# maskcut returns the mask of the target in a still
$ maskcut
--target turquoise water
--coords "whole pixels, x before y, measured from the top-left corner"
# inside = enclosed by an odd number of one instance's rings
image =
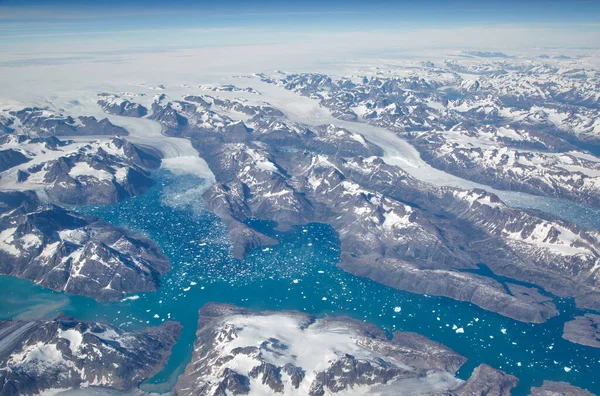
[[[171,271],[164,277],[159,292],[137,294],[135,298],[113,303],[98,303],[91,299],[48,291],[30,282],[8,277],[0,277],[1,300],[0,319],[51,315],[60,312],[88,320],[102,320],[131,329],[157,324],[169,319],[181,322],[184,329],[165,369],[141,387],[147,390],[168,391],[191,357],[199,308],[209,301],[225,302],[257,309],[294,309],[318,315],[346,315],[378,325],[389,332],[401,330],[418,332],[448,346],[469,359],[458,375],[466,379],[478,364],[487,363],[517,376],[522,381],[514,394],[526,394],[531,386],[541,384],[544,379],[566,381],[600,394],[600,387],[594,374],[600,371],[600,350],[573,344],[562,339],[562,328],[565,321],[582,312],[576,309],[571,299],[555,299],[560,315],[541,325],[520,323],[471,305],[440,297],[422,296],[400,291],[345,273],[336,267],[339,257],[339,242],[332,228],[323,224],[312,224],[284,233],[274,232],[272,223],[251,220],[253,226],[281,241],[280,245],[271,248],[255,249],[243,263],[231,258],[225,228],[215,216],[204,208],[202,202],[202,180],[191,176],[176,176],[163,169],[155,174],[157,185],[142,196],[111,206],[79,208],[81,212],[100,216],[110,222],[144,234],[158,243],[172,262]],[[464,333],[457,333],[453,326],[464,329]]]

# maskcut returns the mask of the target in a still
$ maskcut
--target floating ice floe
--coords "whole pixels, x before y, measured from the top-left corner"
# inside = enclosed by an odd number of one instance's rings
[[[299,283],[299,279],[294,279],[293,282],[295,284]]]
[[[567,372],[569,372],[573,369],[570,367],[564,367],[564,371]]]
[[[456,333],[460,333],[458,334],[464,333],[464,329],[462,327],[457,329],[456,328]]]
[[[502,334],[507,334],[507,330],[503,328],[504,329],[501,329]]]
[[[194,281],[190,282],[190,286],[194,286],[197,285],[197,282],[192,282]]]
[[[396,306],[395,308],[394,306],[394,312],[398,313],[401,312],[401,308],[400,306]]]
[[[159,318],[159,316],[160,315],[156,314],[154,316],[155,319]]]

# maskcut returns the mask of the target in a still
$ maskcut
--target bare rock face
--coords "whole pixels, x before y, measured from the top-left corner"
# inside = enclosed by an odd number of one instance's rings
[[[459,396],[469,396],[473,395],[490,396],[511,396],[511,389],[515,387],[518,383],[518,378],[495,369],[485,364],[482,364],[475,369],[472,375],[467,382],[453,392],[452,394]]]
[[[169,263],[156,244],[143,237],[113,226],[99,219],[76,214],[54,205],[41,203],[34,192],[0,192],[0,273],[28,279],[44,287],[59,291],[87,296],[103,301],[120,299],[127,293],[157,290],[161,276],[169,270]]]
[[[158,326],[134,332],[126,332],[118,328],[99,323],[79,321],[71,318],[63,318],[55,320],[11,321],[0,322],[0,395],[38,395],[43,393],[75,388],[100,387],[124,390],[133,388],[156,373],[164,366],[173,346],[179,337],[181,326],[175,322],[166,322]]]
[[[594,394],[590,392],[565,382],[544,381],[542,387],[532,387],[530,391],[530,396],[594,396]]]
[[[565,323],[563,334],[563,338],[575,343],[597,348],[600,348],[600,315],[594,314],[585,314],[585,315],[577,317],[573,320]]]
[[[192,360],[178,380],[175,390],[177,395],[300,394],[315,396],[340,393],[349,394],[408,394],[415,392],[434,394],[461,394],[460,389],[476,391],[492,389],[510,389],[511,377],[487,367],[476,370],[473,379],[466,383],[454,377],[455,372],[465,362],[464,358],[449,349],[418,334],[396,332],[390,341],[379,328],[345,317],[329,317],[320,319],[295,311],[273,312],[258,312],[229,305],[211,303],[201,308],[196,341]]]

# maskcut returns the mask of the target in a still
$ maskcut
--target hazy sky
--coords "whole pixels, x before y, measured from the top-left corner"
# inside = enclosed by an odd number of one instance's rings
[[[42,101],[49,95],[80,90],[97,93],[108,85],[150,83],[180,84],[208,80],[210,76],[265,72],[275,69],[294,71],[346,70],[359,64],[377,65],[404,59],[415,59],[415,52],[425,60],[458,56],[465,50],[501,51],[511,54],[566,54],[576,57],[599,53],[589,48],[600,48],[600,0],[522,0],[518,1],[450,0],[339,0],[253,1],[215,0],[97,0],[0,0],[0,103],[18,100],[27,104],[34,95]]]
[[[398,34],[399,46],[423,46],[429,43],[434,47],[462,44],[466,47],[479,47],[488,43],[490,48],[540,46],[600,47],[600,0],[536,0],[506,1],[465,0],[455,1],[429,0],[421,1],[349,0],[321,1],[311,0],[287,1],[255,0],[250,1],[118,0],[91,1],[73,0],[0,0],[0,49],[29,51],[54,50],[71,46],[99,51],[111,49],[186,48],[201,46],[210,46],[291,43],[317,37],[322,45],[325,35],[339,40],[342,33],[358,33],[373,34],[373,40],[386,34],[391,38]],[[482,36],[474,32],[487,31],[494,32],[490,37]],[[410,39],[401,39],[406,34]]]

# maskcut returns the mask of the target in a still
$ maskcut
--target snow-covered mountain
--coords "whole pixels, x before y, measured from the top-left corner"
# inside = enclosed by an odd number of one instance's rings
[[[591,157],[577,147],[599,146],[600,142],[600,75],[596,69],[558,68],[539,63],[508,58],[500,61],[485,57],[474,64],[456,60],[435,65],[429,63],[411,67],[402,77],[380,73],[368,76],[350,76],[337,79],[318,73],[259,75],[262,80],[317,100],[336,117],[345,120],[359,120],[390,129],[413,143],[425,161],[438,168],[461,177],[498,188],[554,197],[558,196],[595,206],[600,204],[596,183],[598,158]]]
[[[141,117],[145,116],[148,112],[147,108],[141,104],[130,101],[127,97],[123,97],[120,95],[103,93],[98,96],[102,97],[96,103],[107,113],[120,116]]]
[[[98,135],[121,136],[126,136],[128,133],[125,129],[114,125],[106,118],[99,120],[92,116],[80,116],[76,118],[47,108],[29,107],[23,109],[4,112],[0,118],[0,124],[4,125],[4,132],[26,134],[32,137],[71,136],[93,136]]]
[[[373,393],[383,395],[408,394],[437,394],[456,395],[479,394],[507,394],[517,383],[516,378],[486,366],[479,366],[471,379],[465,382],[453,376],[466,359],[446,347],[417,334],[396,332],[391,340],[378,328],[346,317],[328,317],[320,319],[295,311],[273,312],[258,312],[222,304],[208,304],[201,309],[196,341],[192,360],[178,381],[175,391],[177,395],[233,395],[237,394],[268,395],[274,394],[323,396],[328,395],[361,395]],[[484,371],[486,381],[480,380]]]
[[[2,338],[0,345],[0,395],[52,395],[72,388],[105,387],[127,390],[133,388],[159,371],[166,362],[172,348],[179,336],[182,327],[174,322],[166,322],[158,326],[135,332],[126,332],[118,328],[99,323],[78,321],[78,320],[66,317],[53,320],[15,321],[0,321],[0,334]]]
[[[91,143],[74,143],[70,141],[62,141],[54,137],[46,138],[33,138],[23,135],[10,135],[0,136],[0,178],[3,190],[42,190],[55,202],[73,205],[88,204],[103,204],[114,203],[122,199],[140,194],[145,191],[153,184],[149,172],[160,166],[160,158],[157,153],[132,144],[128,141],[117,137],[104,141],[98,141]]]

